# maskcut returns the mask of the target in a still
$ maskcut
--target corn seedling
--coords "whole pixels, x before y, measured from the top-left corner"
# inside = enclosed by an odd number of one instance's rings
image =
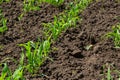
[[[19,66],[14,72],[11,77],[12,77],[12,80],[25,80],[24,76],[23,75],[25,66],[24,65],[24,53],[22,53],[21,56],[19,64]]]
[[[34,0],[24,0],[23,3],[24,5],[23,10],[26,12],[39,10],[40,9],[39,6],[36,5],[36,1]]]
[[[11,0],[0,0],[0,4],[2,4],[4,2],[9,2]]]
[[[7,18],[6,20],[2,14],[2,10],[0,10],[0,24],[3,26],[0,26],[0,33],[1,33],[5,32],[8,28],[7,27]]]
[[[13,74],[12,72],[8,67],[6,63],[4,63],[4,67],[1,73],[0,80],[20,80],[20,79],[24,80],[23,75],[23,67],[19,67],[18,70],[17,68]]]
[[[65,1],[63,0],[43,0],[43,2],[46,2],[51,4],[55,6],[58,6],[63,5],[61,4]]]
[[[23,12],[18,18],[19,20],[23,17],[25,13],[32,11],[40,10],[39,5],[38,7],[38,3],[41,3],[40,0],[39,1],[37,0],[24,0],[23,3]]]
[[[10,80],[10,76],[12,75],[11,72],[6,63],[2,64],[4,65],[4,67],[1,73],[0,80],[5,80],[3,79]]]
[[[120,72],[119,71],[115,69],[113,65],[108,65],[106,66],[107,65],[103,66],[104,71],[106,67],[107,69],[108,70],[104,72],[103,75],[105,78],[101,80],[114,80],[114,78],[117,78],[117,80],[120,80]],[[112,67],[112,68],[111,69],[111,67]]]
[[[2,27],[0,27],[0,33],[2,33],[6,31],[8,29],[6,25],[7,24],[7,20],[3,18],[1,21],[2,25]]]
[[[111,77],[111,72],[110,67],[108,67],[107,76],[107,80],[113,80],[112,75]]]
[[[22,54],[21,56],[20,63],[19,67],[12,73],[12,72],[9,68],[5,62],[3,65],[4,66],[2,72],[1,73],[0,80],[25,80],[23,76],[23,72],[24,68],[23,63],[24,59],[24,55]]]
[[[28,65],[26,66],[27,70],[31,73],[35,73],[39,67],[44,61],[48,55],[48,54],[50,47],[50,42],[47,40],[45,41],[44,42],[40,44],[39,42],[35,43],[34,43],[31,41],[30,41],[25,44],[20,44],[20,46],[22,46],[26,49],[26,53],[25,54],[28,59]]]
[[[112,29],[113,31],[106,34],[105,36],[108,38],[112,38],[114,42],[115,48],[120,48],[120,24],[116,26],[113,26]]]
[[[43,2],[49,3],[53,5],[57,6],[61,5],[64,1],[65,0],[24,0],[23,3],[23,12],[18,18],[19,20],[23,17],[25,13],[32,11],[36,11],[41,9],[40,8],[39,5]]]

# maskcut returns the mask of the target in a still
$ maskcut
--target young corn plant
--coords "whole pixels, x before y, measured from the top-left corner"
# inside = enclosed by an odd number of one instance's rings
[[[7,65],[7,63],[1,64],[4,66],[1,73],[0,80],[25,80],[25,78],[23,76],[24,67],[23,64],[24,58],[24,54],[22,54],[21,57],[19,66],[12,74],[12,72]]]
[[[2,10],[0,8],[0,33],[1,33],[5,32],[8,28],[7,27],[7,18],[6,20],[2,14]]]
[[[35,4],[37,4],[36,1],[37,0],[24,0],[23,3],[24,5],[23,10],[26,12],[39,10],[40,9],[38,5]]]
[[[36,11],[41,9],[40,8],[39,5],[43,2],[49,3],[55,6],[59,6],[65,1],[63,0],[24,0],[23,3],[23,12],[18,18],[19,20],[23,17],[25,13],[32,11]]]
[[[103,69],[107,68],[107,73],[106,70],[103,74],[104,78],[101,80],[115,80],[114,78],[118,78],[116,80],[119,80],[120,80],[120,72],[113,67],[112,65],[107,65],[109,66],[104,66]],[[111,68],[112,66],[112,70]],[[113,74],[115,75],[112,75]],[[118,77],[116,77],[116,76],[117,76]]]
[[[43,62],[47,59],[45,58],[49,55],[48,54],[50,48],[50,44],[49,40],[45,40],[44,42],[40,43],[39,42],[35,43],[31,41],[30,41],[25,44],[20,44],[20,46],[22,46],[26,49],[26,53],[25,54],[28,60],[28,64],[26,65],[26,69],[31,73],[33,74],[34,73],[38,70],[41,65],[42,63],[43,65]]]
[[[58,6],[63,5],[61,4],[65,1],[63,0],[43,0],[43,2],[46,2],[55,6]]]
[[[118,26],[113,26],[112,29],[113,31],[106,34],[105,36],[108,38],[112,38],[114,42],[115,48],[120,48],[120,24],[116,25]]]
[[[5,80],[3,79],[10,80],[10,76],[12,75],[11,72],[6,63],[2,64],[4,65],[4,68],[3,68],[1,73],[0,80]]]
[[[23,10],[22,14],[18,17],[19,20],[23,17],[25,13],[32,11],[35,11],[40,10],[39,5],[38,7],[38,3],[40,3],[40,1],[34,0],[24,0],[23,3]]]
[[[112,75],[111,77],[111,72],[110,67],[108,67],[107,76],[107,80],[113,80]]]
[[[112,70],[111,72],[110,65],[107,69],[107,73],[106,71],[103,75],[106,77],[101,80],[113,80],[113,78],[111,74]],[[105,68],[107,66],[104,66],[104,70]]]
[[[2,33],[6,31],[8,29],[6,25],[7,23],[7,19],[3,18],[4,19],[1,19],[2,26],[0,28],[0,33]]]
[[[0,0],[0,4],[2,4],[4,2],[9,2],[11,0]]]

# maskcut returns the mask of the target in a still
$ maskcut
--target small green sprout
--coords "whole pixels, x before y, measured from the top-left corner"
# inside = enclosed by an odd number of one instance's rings
[[[20,21],[21,19],[24,15],[26,13],[31,11],[35,11],[40,10],[40,9],[39,5],[44,2],[49,3],[55,6],[57,6],[61,5],[64,1],[65,0],[24,0],[23,3],[23,11],[18,18]]]
[[[31,11],[35,11],[40,10],[39,6],[38,5],[40,4],[37,4],[42,2],[35,0],[24,0],[23,3],[23,11],[18,18],[20,21],[21,19],[24,15],[26,13]]]
[[[2,4],[4,2],[10,2],[10,0],[0,0],[0,4]]]
[[[23,77],[23,69],[24,71],[23,67],[18,67],[20,68],[16,69],[12,76],[13,80],[21,80],[19,79],[25,80]]]
[[[23,63],[24,61],[24,55],[22,52],[21,56],[18,68],[16,69],[15,70],[12,74],[12,72],[7,65],[7,63],[4,63],[0,65],[2,66],[3,65],[4,66],[1,73],[0,80],[25,80],[24,76],[23,78],[23,74],[24,68],[25,68]],[[17,63],[16,60],[15,60],[12,58],[7,58],[1,62],[4,62],[9,59],[13,60],[13,62]]]
[[[34,11],[41,9],[38,7],[40,6],[35,6],[36,1],[34,0],[24,0],[23,3],[24,4],[23,7],[24,5],[23,9],[25,12]]]
[[[0,33],[2,33],[6,31],[8,29],[6,23],[7,25],[7,19],[3,18],[1,19],[2,25],[0,28]]]
[[[4,67],[1,73],[0,80],[4,80],[6,78],[6,80],[10,80],[10,77],[6,77],[7,76],[11,76],[11,72],[6,63],[2,64],[4,65]]]
[[[107,80],[113,80],[111,75],[111,71],[109,66],[108,68],[107,75]]]
[[[120,24],[116,25],[118,26],[113,26],[112,29],[113,31],[106,34],[105,36],[108,38],[112,38],[114,42],[115,48],[120,48]]]
[[[43,1],[51,4],[55,6],[59,6],[63,4],[62,3],[65,1],[63,0],[43,0]]]
[[[120,80],[120,72],[116,69],[115,68],[113,65],[114,64],[107,64],[103,66],[103,70],[104,70],[102,75],[105,77],[101,80],[114,80],[116,78],[115,75],[117,76],[117,80]],[[107,67],[107,72],[106,70]]]
[[[12,73],[12,72],[8,67],[6,63],[2,64],[4,65],[4,67],[1,73],[0,80],[21,80],[19,79],[25,80],[23,77],[23,67],[22,66],[16,69],[14,73]]]
[[[1,33],[5,32],[8,28],[7,27],[7,18],[6,20],[2,14],[2,10],[0,8],[0,24],[3,26],[0,26],[0,33]]]

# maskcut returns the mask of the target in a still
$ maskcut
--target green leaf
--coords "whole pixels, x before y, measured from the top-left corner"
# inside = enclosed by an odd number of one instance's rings
[[[7,76],[8,75],[6,74],[11,75],[11,73],[6,63],[4,63],[4,67],[1,74],[0,80],[4,80]]]
[[[13,78],[13,80],[18,80],[23,78],[23,67],[18,67],[20,68],[16,69],[12,76]]]

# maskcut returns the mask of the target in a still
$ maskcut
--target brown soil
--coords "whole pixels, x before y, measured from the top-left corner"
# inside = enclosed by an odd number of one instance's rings
[[[118,70],[120,70],[120,49],[115,49],[114,46],[112,39],[105,39],[105,37],[103,37],[107,32],[111,31],[112,26],[117,24],[120,20],[117,18],[120,17],[120,3],[118,3],[114,0],[102,0],[98,2],[95,2],[88,7],[80,16],[82,16],[82,22],[78,22],[77,27],[78,28],[72,28],[63,33],[56,43],[52,46],[53,48],[55,47],[59,50],[51,52],[50,57],[53,58],[54,61],[46,61],[46,62],[42,67],[40,73],[43,73],[45,76],[41,79],[44,80],[101,80],[107,76],[105,74],[108,67],[108,65],[112,65],[111,69],[113,70],[114,68]],[[118,80],[118,76],[113,71],[113,74],[114,80]],[[86,46],[88,46],[91,45],[93,46],[88,50],[86,50]],[[103,66],[106,66],[104,69]],[[37,78],[37,80],[41,80],[39,79]]]
[[[82,22],[78,22],[76,28],[72,28],[63,33],[60,37],[56,42],[56,43],[51,46],[57,48],[57,50],[51,52],[50,56],[53,60],[54,61],[47,60],[44,64],[39,71],[39,74],[43,73],[43,77],[38,76],[32,77],[34,78],[27,76],[28,80],[100,80],[106,76],[107,75],[102,75],[107,72],[106,71],[109,64],[112,64],[112,69],[116,68],[114,69],[120,70],[120,62],[119,64],[120,58],[120,49],[115,49],[114,46],[112,39],[104,39],[100,37],[103,37],[107,32],[111,31],[112,26],[117,24],[119,22],[120,12],[120,3],[118,3],[114,0],[100,0],[102,1],[92,3],[80,16],[83,18]],[[8,21],[7,25],[9,29],[5,33],[0,35],[0,45],[1,49],[0,47],[0,62],[2,62],[5,58],[10,57],[14,58],[18,60],[19,60],[21,51],[21,48],[16,44],[24,43],[28,41],[37,41],[38,38],[42,39],[42,27],[43,29],[42,23],[45,22],[45,23],[53,21],[53,17],[61,12],[65,10],[65,5],[60,7],[55,7],[49,4],[43,3],[45,4],[40,5],[41,9],[38,11],[28,12],[30,13],[25,14],[23,18],[19,22],[18,17],[22,10],[22,0],[13,0],[9,3],[3,3],[0,7],[3,11],[4,15],[8,20]],[[11,69],[15,69],[15,63],[9,59],[8,64]],[[113,74],[114,80],[116,80],[118,77],[115,72]],[[93,46],[88,50],[86,50],[86,46],[88,46],[91,45]],[[103,67],[105,64],[106,68],[104,70]],[[65,0],[68,1],[70,0]],[[1,67],[0,70],[1,72]]]
[[[57,15],[65,10],[66,7],[68,2],[70,2],[69,0],[65,0],[65,2],[62,6],[58,7],[56,7],[52,5],[45,3],[41,4],[40,6],[40,10],[38,11],[33,11],[26,13],[20,21],[19,22],[18,18],[22,12],[23,4],[23,0],[10,0],[12,1],[8,3],[4,3],[0,5],[1,10],[2,8],[3,14],[7,20],[7,25],[8,29],[5,33],[1,34],[0,35],[0,63],[4,61],[7,58],[13,58],[17,60],[18,61],[20,57],[21,52],[21,48],[18,45],[18,44],[27,42],[28,41],[38,41],[36,40],[44,38],[42,36],[42,30],[43,28],[42,23],[45,23],[52,22],[55,15]],[[11,69],[15,69],[15,65],[17,64],[11,60],[7,60],[8,64]],[[0,70],[1,72],[1,67]]]

